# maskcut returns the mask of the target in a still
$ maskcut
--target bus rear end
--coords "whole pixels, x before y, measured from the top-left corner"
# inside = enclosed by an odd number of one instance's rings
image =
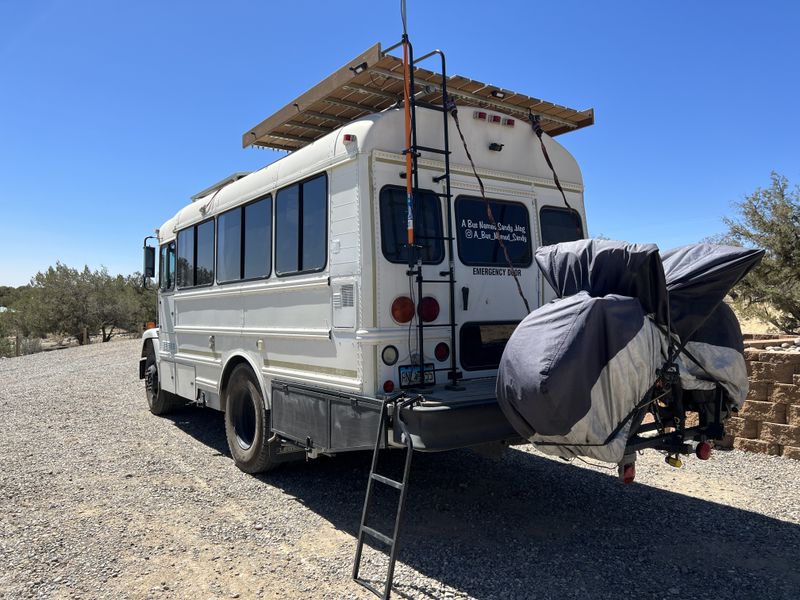
[[[441,156],[423,152],[418,160],[418,188],[415,195],[414,228],[423,282],[421,296],[415,275],[409,275],[406,193],[402,155],[373,150],[371,162],[375,247],[374,281],[378,342],[375,386],[377,395],[418,394],[425,400],[406,416],[428,432],[414,443],[433,450],[516,438],[494,399],[495,374],[506,343],[518,323],[530,312],[552,297],[535,264],[534,253],[539,246],[582,238],[585,234],[582,184],[576,162],[557,142],[545,139],[564,187],[568,207],[554,184],[531,128],[498,113],[468,110],[460,117],[463,133],[483,187],[483,193],[458,136],[450,134],[450,199],[446,195],[445,166]],[[418,109],[421,145],[442,146],[441,117]],[[420,327],[422,331],[422,354],[420,358]],[[452,264],[454,284],[448,277]]]

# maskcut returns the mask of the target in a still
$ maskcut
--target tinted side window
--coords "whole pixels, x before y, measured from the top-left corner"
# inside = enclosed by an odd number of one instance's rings
[[[408,263],[407,230],[407,206],[406,189],[398,186],[386,186],[381,190],[379,199],[380,211],[382,251],[386,259],[393,263]],[[423,264],[437,264],[444,259],[441,206],[437,196],[430,191],[422,190],[417,194],[415,216],[415,241],[421,246],[420,250]]]
[[[276,197],[276,272],[280,275],[323,270],[327,259],[327,177],[323,175],[301,183],[290,186],[279,191]]]
[[[193,227],[178,232],[177,243],[177,287],[188,287],[194,285],[194,229]]]
[[[323,176],[308,181],[301,185],[302,201],[302,213],[301,236],[302,240],[301,257],[301,270],[306,271],[322,270],[326,264],[327,236],[326,218],[327,214],[327,178]]]
[[[159,289],[163,290],[166,289],[167,285],[166,267],[167,261],[167,245],[165,244],[160,246],[159,253]]]
[[[218,240],[217,245],[217,279],[221,282],[233,281],[241,279],[242,221],[242,208],[237,208],[220,215],[217,221]]]
[[[299,237],[300,209],[299,205],[300,185],[294,185],[278,191],[276,200],[276,270],[278,274],[290,273],[299,271]]]
[[[175,242],[172,241],[160,247],[159,274],[159,284],[162,291],[172,290],[175,283]]]
[[[244,207],[244,262],[243,277],[247,279],[267,277],[271,272],[272,226],[272,198],[268,197],[248,205]]]
[[[496,237],[498,233],[488,217],[487,202],[482,198],[461,196],[456,199],[455,208],[459,257],[464,265],[485,266],[506,266],[507,262],[502,248]],[[513,265],[519,267],[531,266],[532,258],[532,247],[528,209],[521,203],[489,199],[489,204],[500,235]]]
[[[542,245],[544,246],[581,239],[584,237],[580,215],[575,211],[564,208],[550,207],[541,208],[540,215],[540,221],[542,240]]]
[[[212,284],[214,280],[214,243],[215,229],[213,220],[209,220],[196,226],[196,251],[195,274],[195,285],[199,286]]]

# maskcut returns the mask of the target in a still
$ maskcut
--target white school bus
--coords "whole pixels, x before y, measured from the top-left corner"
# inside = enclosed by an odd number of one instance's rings
[[[460,77],[442,74],[414,68],[409,102],[404,102],[401,60],[375,46],[245,134],[243,144],[284,149],[290,154],[255,172],[235,175],[200,193],[158,229],[158,327],[145,333],[140,364],[150,410],[159,415],[187,402],[225,412],[226,435],[235,465],[249,473],[264,471],[289,458],[395,446],[434,451],[520,439],[500,411],[494,395],[496,369],[505,343],[517,323],[531,310],[552,298],[532,259],[537,246],[585,237],[584,186],[577,162],[553,136],[592,124],[592,110],[578,111]],[[543,141],[563,190],[559,190],[528,119],[535,118],[544,129]],[[415,241],[407,243],[409,216]],[[403,137],[410,117],[410,145]]]

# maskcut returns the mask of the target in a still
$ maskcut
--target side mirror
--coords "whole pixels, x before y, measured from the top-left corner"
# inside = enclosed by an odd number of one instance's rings
[[[156,271],[155,267],[156,259],[156,255],[155,248],[150,246],[144,246],[144,260],[143,273],[145,278],[151,278],[155,277]]]

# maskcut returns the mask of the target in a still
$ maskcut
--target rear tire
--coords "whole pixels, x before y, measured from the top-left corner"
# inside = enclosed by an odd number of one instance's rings
[[[149,409],[151,413],[158,416],[165,415],[181,406],[180,399],[176,396],[161,389],[158,367],[155,358],[155,353],[152,342],[146,344],[145,353],[146,362],[145,365],[145,393]]]
[[[228,445],[235,464],[241,470],[250,474],[262,473],[272,469],[277,465],[276,459],[279,442],[268,442],[271,436],[269,412],[266,408],[259,384],[249,365],[241,364],[234,368],[226,387],[225,428]]]

